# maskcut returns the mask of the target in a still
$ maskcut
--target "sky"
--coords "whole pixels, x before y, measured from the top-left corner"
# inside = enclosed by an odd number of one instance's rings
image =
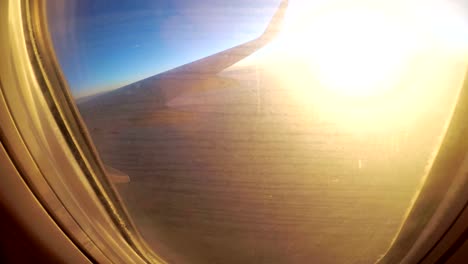
[[[280,1],[276,0],[261,0],[257,1],[245,0],[228,1],[222,0],[165,0],[161,1],[147,0],[103,0],[99,1],[83,0],[57,2],[48,5],[49,27],[58,59],[73,94],[78,97],[110,89],[114,89],[240,44],[255,38],[263,32]]]
[[[262,34],[281,0],[137,0],[72,0],[66,1],[50,0],[47,7],[50,32],[58,60],[74,96],[79,97],[118,88],[254,39]],[[373,71],[391,68],[397,58],[405,55],[405,49],[428,50],[433,54],[442,49],[460,56],[457,50],[462,46],[468,57],[468,5],[461,0],[290,0],[282,31],[277,40],[241,63],[267,57],[278,57],[281,52],[318,65],[319,79],[331,79],[324,83],[340,81],[339,86],[353,87],[362,85],[362,79],[370,80],[369,76],[386,76],[385,71],[378,74]],[[352,78],[357,85],[349,85]]]

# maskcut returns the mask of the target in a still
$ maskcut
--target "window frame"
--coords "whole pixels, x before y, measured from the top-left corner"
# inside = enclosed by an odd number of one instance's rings
[[[467,67],[461,89],[456,100],[456,104],[441,145],[436,154],[435,158],[430,167],[421,189],[415,198],[391,246],[385,255],[379,262],[380,264],[393,263],[444,263],[462,246],[463,242],[468,239],[468,184],[468,124],[468,67]]]
[[[8,175],[8,177],[21,177],[29,192],[60,230],[78,250],[92,262],[103,263],[165,263],[146,244],[139,234],[108,177],[93,145],[70,94],[53,51],[46,22],[46,0],[36,1],[32,0],[20,1],[1,1],[0,32],[2,61],[0,71],[0,141],[8,158],[17,170],[17,175]],[[59,246],[51,240],[49,248]],[[7,164],[6,160],[1,160],[2,164]]]
[[[60,255],[64,262],[87,261],[102,263],[164,263],[144,241],[138,232],[115,189],[106,175],[104,167],[81,118],[54,53],[52,42],[48,30],[46,18],[46,0],[0,1],[0,52],[3,60],[0,64],[0,171],[6,175],[0,181],[0,196],[10,202],[11,209],[18,214],[30,231],[43,239],[50,249],[60,248],[53,253]],[[449,259],[467,237],[468,223],[468,196],[464,187],[468,185],[468,140],[464,140],[468,132],[468,82],[466,78],[446,133],[421,190],[415,199],[397,235],[388,251],[378,263],[435,263]],[[37,220],[38,225],[31,225],[29,218]],[[41,231],[41,226],[48,232]]]

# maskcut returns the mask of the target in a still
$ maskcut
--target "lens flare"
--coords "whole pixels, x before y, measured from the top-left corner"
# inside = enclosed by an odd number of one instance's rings
[[[316,77],[321,85],[339,94],[354,97],[365,97],[372,96],[394,87],[402,76],[414,53],[414,41],[412,37],[398,21],[372,10],[350,9],[346,10],[339,10],[322,15],[309,22],[307,26],[303,25],[290,44],[292,50],[308,62],[310,69],[310,73]]]
[[[412,81],[423,78],[428,66],[443,57],[450,57],[459,61],[466,61],[468,52],[468,21],[452,6],[435,1],[424,4],[424,9],[414,1],[369,3],[365,1],[356,1],[356,4],[348,4],[338,1],[330,1],[336,4],[327,3],[315,4],[308,8],[292,10],[285,22],[281,36],[270,48],[269,55],[260,56],[270,69],[276,65],[278,73],[293,87],[297,88],[305,96],[316,94],[317,87],[344,99],[374,100],[376,96],[380,98],[384,95],[414,87]]]

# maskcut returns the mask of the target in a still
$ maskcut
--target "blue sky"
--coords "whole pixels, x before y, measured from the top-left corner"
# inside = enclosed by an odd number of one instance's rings
[[[124,85],[245,42],[259,36],[264,30],[279,3],[279,0],[238,0],[234,1],[218,0],[167,0],[163,1],[145,0],[134,1],[125,0],[93,1],[92,0],[67,1],[61,6],[49,7],[49,25],[58,59],[67,80],[75,96],[81,96],[107,89],[117,88]]]

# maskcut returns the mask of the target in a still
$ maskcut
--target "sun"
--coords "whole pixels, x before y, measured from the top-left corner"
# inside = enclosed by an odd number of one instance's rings
[[[404,130],[408,124],[432,110],[448,92],[460,88],[468,61],[468,17],[457,8],[444,2],[420,5],[411,0],[391,1],[343,0],[311,1],[303,0],[304,6],[298,4],[288,11],[281,33],[276,40],[255,58],[263,74],[273,77],[287,93],[288,99],[308,116],[336,124],[347,131],[358,134],[368,131],[379,133],[394,129]]]
[[[285,38],[289,39],[286,45],[295,56],[307,62],[311,75],[315,76],[320,85],[338,94],[353,97],[368,97],[378,94],[395,87],[407,68],[414,52],[413,37],[398,20],[387,15],[382,12],[368,8],[349,8],[335,10],[325,13],[298,25],[294,25],[294,29]]]
[[[276,77],[280,80],[299,97],[309,101],[313,97],[320,97],[321,102],[337,100],[355,105],[363,102],[376,104],[399,95],[404,96],[409,90],[419,86],[427,77],[436,61],[452,61],[462,64],[468,59],[468,20],[456,6],[443,1],[433,1],[422,6],[415,0],[388,1],[346,0],[315,1],[299,0],[291,3],[280,34],[276,40],[251,59],[274,72]],[[436,84],[423,87],[426,91]]]

